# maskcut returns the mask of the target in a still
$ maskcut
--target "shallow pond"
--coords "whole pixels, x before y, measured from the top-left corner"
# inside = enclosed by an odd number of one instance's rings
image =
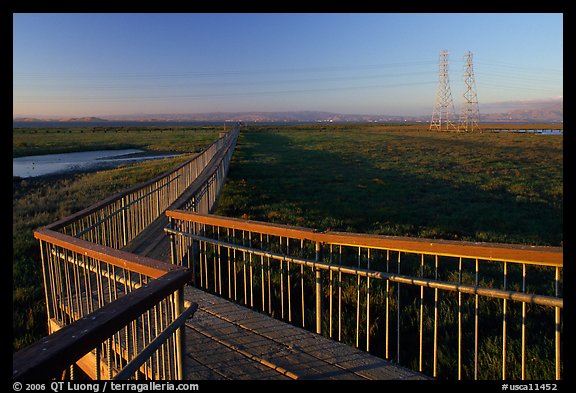
[[[121,150],[104,150],[42,155],[19,157],[13,159],[13,176],[17,176],[22,178],[77,171],[83,171],[112,168],[121,164],[141,161],[151,159],[156,159],[169,157],[179,155],[177,154],[166,154],[145,152],[137,149],[123,149]]]

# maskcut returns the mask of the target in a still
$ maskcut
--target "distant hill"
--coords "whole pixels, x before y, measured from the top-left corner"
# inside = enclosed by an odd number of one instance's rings
[[[13,122],[40,122],[45,121],[45,120],[37,118],[29,117],[15,117],[17,118],[13,118]]]
[[[105,122],[109,120],[97,117],[80,117],[78,118],[71,118],[63,120],[61,121],[66,122]]]
[[[543,123],[558,123],[563,122],[563,103],[561,102],[540,107],[522,108],[512,110],[505,112],[482,114],[481,112],[481,122],[520,122]]]
[[[48,122],[46,121],[55,122],[106,122],[110,120],[97,117],[89,117],[67,118],[47,118],[25,117],[15,117],[12,122]]]
[[[133,115],[111,116],[106,119],[120,121],[124,120],[137,121],[182,121],[205,122],[236,122],[240,121],[247,122],[351,122],[365,122],[378,121],[383,122],[404,121],[405,116],[371,115],[345,114],[317,111],[297,111],[275,112],[218,112],[187,114],[147,114]]]
[[[346,114],[321,111],[280,111],[274,112],[252,111],[250,112],[219,112],[197,113],[161,114],[143,114],[121,115],[94,117],[56,118],[49,119],[42,116],[30,116],[26,115],[14,118],[12,122],[77,122],[94,123],[116,121],[147,122],[199,122],[214,123],[221,122],[296,123],[300,122],[367,123],[373,122],[386,123],[417,122],[429,122],[432,113],[418,116]],[[563,123],[563,103],[561,99],[553,102],[528,103],[523,102],[495,104],[487,105],[492,111],[484,112],[480,104],[480,121],[485,123],[490,122],[521,122],[544,123]]]

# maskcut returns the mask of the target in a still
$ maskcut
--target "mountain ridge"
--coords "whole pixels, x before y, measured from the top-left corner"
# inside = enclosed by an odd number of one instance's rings
[[[51,121],[64,123],[69,122],[97,122],[120,121],[152,122],[177,122],[181,121],[208,122],[328,122],[336,123],[341,122],[361,123],[378,122],[384,123],[401,122],[430,122],[431,115],[408,116],[396,115],[346,114],[323,111],[246,111],[244,112],[216,112],[194,113],[176,113],[170,114],[164,113],[148,114],[72,117],[68,118],[64,117],[49,118],[45,116],[39,117],[29,115],[13,117],[13,122],[42,122]],[[563,102],[544,105],[526,106],[506,111],[487,113],[480,112],[480,122],[528,122],[563,123]]]

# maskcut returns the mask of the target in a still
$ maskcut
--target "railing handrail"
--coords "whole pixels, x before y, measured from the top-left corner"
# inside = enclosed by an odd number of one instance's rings
[[[42,228],[53,229],[57,229],[69,223],[84,217],[132,193],[142,189],[158,181],[171,175],[190,163],[209,150],[209,149],[220,141],[228,136],[228,133],[218,139],[188,160],[174,168],[166,171],[149,180],[143,182],[121,191],[95,203],[88,207],[47,225]]]
[[[86,256],[92,258],[102,261],[115,266],[129,270],[133,272],[143,274],[152,278],[157,278],[168,272],[181,269],[180,267],[167,263],[143,256],[115,249],[60,233],[49,229],[42,228],[34,232],[34,237],[39,240],[48,242],[55,245]]]
[[[522,293],[511,290],[503,290],[495,288],[486,288],[460,283],[455,283],[433,279],[417,277],[357,267],[342,266],[342,265],[298,257],[289,256],[269,251],[262,251],[248,246],[236,245],[231,245],[226,241],[221,241],[172,229],[173,228],[165,228],[166,233],[189,237],[193,239],[218,245],[242,252],[250,253],[254,255],[305,266],[318,270],[323,270],[336,273],[343,273],[357,276],[413,285],[421,287],[435,288],[450,291],[510,300],[546,306],[563,308],[563,298],[544,295]]]
[[[214,174],[219,168],[222,161],[232,146],[232,142],[233,138],[231,138],[228,145],[221,148],[206,166],[207,170],[206,170],[199,174],[197,178],[192,181],[187,190],[168,207],[168,209],[177,209],[184,204],[189,195],[197,192]],[[234,132],[236,130],[232,130],[230,133]]]
[[[327,244],[339,244],[349,246],[367,247],[414,253],[457,257],[517,263],[563,267],[563,247],[535,246],[512,244],[472,242],[393,236],[336,232],[322,232],[314,229],[235,218],[178,210],[168,210],[164,213],[170,218],[196,222],[202,224],[221,226],[227,226],[234,229],[266,233],[276,236],[280,236],[303,240],[309,240]]]
[[[365,351],[373,351],[389,360],[391,351],[396,351],[395,362],[421,372],[429,368],[434,378],[439,375],[439,364],[456,362],[458,379],[462,379],[463,373],[475,378],[489,376],[494,372],[491,367],[478,371],[487,360],[498,368],[498,359],[492,357],[492,345],[501,342],[501,371],[503,380],[517,373],[523,379],[530,378],[531,363],[526,337],[541,337],[535,353],[542,353],[542,360],[554,365],[555,378],[560,380],[562,373],[561,349],[563,297],[563,247],[553,247],[482,243],[322,231],[171,209],[165,211],[171,223],[165,230],[171,235],[171,247],[174,263],[192,267],[195,286],[274,317],[351,345],[355,336],[355,347],[360,348],[365,337]],[[519,361],[512,374],[506,368],[512,358]],[[542,316],[535,322],[529,321],[528,314]],[[369,344],[374,336],[379,340],[376,348]],[[401,349],[401,342],[410,342],[407,350]],[[488,322],[480,324],[480,316]]]
[[[156,303],[160,301],[188,282],[190,278],[190,270],[181,268],[167,273],[143,286],[96,310],[87,316],[68,325],[35,343],[21,350],[13,355],[13,379],[21,380],[28,379],[48,379],[53,377],[67,365],[74,363],[109,337],[116,327],[125,325],[131,322]]]

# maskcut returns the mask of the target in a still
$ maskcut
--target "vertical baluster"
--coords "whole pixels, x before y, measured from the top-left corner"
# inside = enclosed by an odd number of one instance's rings
[[[78,319],[83,316],[83,311],[81,295],[81,286],[79,278],[78,267],[79,262],[78,259],[78,255],[74,252],[70,258],[73,258],[72,263],[72,272],[74,287],[75,304],[77,316]]]
[[[290,262],[291,261],[287,260],[287,289],[288,311],[288,320],[291,324],[292,320],[292,316],[291,295],[291,275]],[[290,240],[287,236],[286,241],[286,256],[290,256],[289,246]]]
[[[389,361],[389,282],[390,282],[388,277],[386,280],[386,292],[385,301],[386,299],[385,318],[385,359]],[[386,250],[386,272],[389,273],[390,250]]]
[[[217,261],[218,257],[216,252],[217,248],[215,244],[212,244],[213,258],[213,265],[214,273],[213,271],[214,281],[214,292],[215,294],[219,292],[218,289],[218,268]],[[217,227],[213,226],[211,226],[212,230],[212,237],[214,238],[216,237],[215,232],[216,230],[217,232]]]
[[[315,287],[316,303],[316,333],[321,335],[322,331],[321,327],[322,317],[322,290],[321,271],[318,267],[314,267],[315,275]],[[315,247],[315,262],[318,263],[321,259],[321,243],[316,240]]]
[[[112,343],[112,341],[109,337],[107,340],[107,366],[107,379],[112,379],[112,347],[111,349]]]
[[[103,277],[101,262],[97,260],[94,260],[96,267],[97,272],[96,273],[96,279],[98,304],[98,308],[100,308],[104,305],[105,301],[104,298]]]
[[[236,249],[234,248],[232,252],[233,254],[233,261],[234,281],[233,279],[234,287],[234,300],[237,301],[237,274],[236,253]],[[232,240],[233,244],[236,244],[235,229],[232,229]]]
[[[156,332],[156,338],[164,331],[165,325],[165,320],[167,312],[165,305],[166,300],[161,300],[159,304],[159,314],[160,328]],[[166,369],[167,359],[167,355],[166,353],[167,347],[164,343],[160,347],[161,355],[162,375],[161,379],[167,379],[167,373]]]
[[[360,319],[360,284],[361,284],[360,280],[360,276],[361,275],[357,274],[357,294],[356,315],[356,342],[355,347],[359,349],[359,339]],[[358,247],[358,257],[357,264],[358,268],[360,268],[361,256],[361,247]]]
[[[249,259],[248,264],[249,262],[250,282],[250,307],[254,309],[254,296],[253,291],[254,293],[253,278],[253,252],[249,251]],[[252,232],[250,231],[249,230],[248,235],[249,247],[252,248]]]
[[[199,241],[192,239],[190,239],[188,249],[188,254],[189,268],[191,264],[192,269],[193,283],[194,287],[198,287],[198,281],[196,277],[196,267],[197,263],[196,252],[196,246],[198,246],[198,255],[199,253]],[[196,223],[188,223],[186,227],[187,230],[192,232],[193,234],[197,234],[196,229]]]
[[[423,366],[423,328],[424,306],[424,286],[420,286],[420,313],[419,318],[420,316],[419,327],[419,371],[422,372]],[[420,276],[424,279],[424,254],[421,254],[421,263]]]
[[[338,286],[338,341],[341,342],[342,340],[342,273],[340,269],[339,271]],[[339,261],[338,259],[339,266],[342,266],[342,245],[339,245]]]
[[[329,271],[329,337],[332,338],[333,336],[333,272],[331,268]],[[329,263],[331,267],[333,260],[333,245],[330,243],[329,248],[330,257],[329,255]],[[304,309],[304,307],[301,308]],[[303,315],[304,318],[304,312]]]
[[[152,327],[151,314],[150,308],[146,313],[146,319],[147,324],[146,325],[146,330],[143,325],[142,334],[142,348],[145,348],[151,341],[151,331]],[[154,362],[152,358],[150,358],[149,365],[145,370],[146,372],[146,377],[153,379],[155,378],[154,371]]]
[[[54,312],[57,319],[60,323],[65,323],[65,321],[61,304],[63,301],[62,297],[64,293],[64,288],[62,282],[62,269],[60,261],[60,247],[52,245],[50,252],[51,264],[52,268],[53,292],[52,290]]]
[[[218,261],[218,269],[219,289],[219,295],[222,296],[222,264],[221,266],[222,261],[221,246],[219,243],[217,247]],[[220,227],[216,227],[217,235],[217,240],[220,241]]]
[[[502,326],[503,324],[502,345],[502,379],[505,380],[506,378],[506,347],[507,323],[506,319],[507,309],[507,299],[503,299],[503,319]],[[503,269],[503,289],[506,290],[507,282],[507,262],[504,262]]]
[[[262,312],[265,312],[265,284],[264,263],[264,256],[260,256],[261,272],[261,295],[262,301],[261,299],[262,307]],[[265,249],[263,241],[263,235],[264,234],[260,233],[260,249],[265,252]]]
[[[65,307],[64,311],[67,316],[69,321],[74,321],[75,319],[73,305],[72,286],[70,276],[70,268],[68,265],[68,255],[69,251],[65,249],[63,251],[63,255],[61,255],[64,272],[64,278],[66,295],[66,302],[62,305]]]
[[[475,356],[474,363],[475,363],[474,370],[474,376],[475,380],[478,380],[478,361],[479,339],[479,324],[478,326],[479,318],[478,320],[479,314],[479,297],[477,293],[475,296],[475,353],[474,358]],[[475,263],[475,286],[478,287],[479,285],[479,265],[478,258],[476,258]]]
[[[204,242],[199,240],[198,242],[199,256],[199,261],[200,281],[200,288],[204,288],[204,267],[203,260],[204,256],[203,247]]]
[[[462,293],[458,290],[458,380],[462,379],[461,373],[462,369]],[[462,259],[463,258],[459,257],[458,274],[458,281],[460,285],[462,282]]]
[[[207,241],[203,241],[204,247],[204,258],[205,288],[208,292],[210,288],[209,285],[209,279],[208,260],[209,244]],[[208,227],[209,226],[205,225],[202,232],[205,237],[208,237]]]
[[[149,343],[155,338],[160,329],[158,317],[158,306],[157,304],[153,306],[154,328],[154,332],[153,336],[150,337]],[[156,371],[158,374],[158,379],[162,378],[161,374],[160,355],[159,350],[157,350],[156,354]]]
[[[305,328],[305,307],[304,286],[304,265],[300,265],[301,288],[301,309],[302,327]],[[300,250],[300,256],[303,257],[304,249],[304,239],[301,239]]]
[[[556,307],[555,310],[555,376],[558,381],[561,376],[561,348],[560,343],[561,335],[560,312],[561,311],[559,307]],[[555,296],[560,298],[560,267],[557,266],[555,269]]]
[[[40,244],[44,246],[41,249],[43,261],[45,261],[45,268],[43,262],[43,269],[46,269],[48,278],[49,286],[45,284],[45,290],[49,297],[47,297],[47,302],[46,309],[48,322],[53,317],[58,320],[57,302],[56,287],[57,289],[56,273],[54,263],[55,263],[53,254],[54,246],[46,242],[41,241]],[[49,329],[49,333],[51,333],[51,329]]]
[[[370,350],[370,289],[370,278],[368,275],[367,280],[367,291],[366,298],[367,296],[366,317],[367,318],[366,327],[367,331],[366,336],[366,351],[369,352]],[[370,270],[371,254],[371,250],[369,247],[367,250],[367,269]]]
[[[114,293],[113,299],[115,300],[118,299],[118,289],[117,282],[116,267],[113,265],[111,265],[112,273],[112,281],[113,285]]]
[[[132,325],[131,329],[132,349],[132,353],[133,355],[131,360],[138,355],[138,343],[137,339],[138,333],[138,320],[134,320],[131,324]],[[139,319],[143,320],[142,321],[141,324],[143,330],[144,326],[143,328],[144,319],[142,314]],[[139,373],[137,370],[135,374],[135,379],[138,380],[139,378]]]
[[[127,324],[125,328],[124,329],[125,337],[124,337],[126,345],[126,363],[130,362],[131,361],[130,350],[131,349],[130,342],[130,338],[129,334],[131,329],[130,328],[131,324]],[[128,294],[131,290],[131,289],[128,285],[126,274],[126,269],[122,267],[122,275],[124,291],[124,294]],[[135,356],[135,354],[132,355]]]
[[[397,286],[397,363],[400,364],[400,333],[401,317],[400,288],[400,284],[398,281]],[[400,275],[401,271],[401,253],[399,250],[398,252],[397,271],[398,275]]]
[[[271,274],[270,257],[268,257],[267,260],[267,269],[268,289],[268,314],[272,316],[272,307],[271,286]],[[270,252],[272,251],[271,249],[271,245],[269,237],[269,234],[266,235],[267,241],[267,247]]]
[[[227,252],[228,268],[228,299],[232,299],[232,286],[231,257],[230,247],[226,247]],[[226,229],[227,242],[230,243],[230,230],[231,229],[227,228]]]
[[[525,355],[526,333],[526,302],[522,302],[522,323],[521,344],[522,348],[521,349],[521,379],[525,381]],[[526,264],[522,264],[522,292],[525,293],[526,291]]]
[[[86,296],[85,301],[86,315],[91,313],[91,300],[92,294],[90,288],[91,288],[90,283],[90,272],[87,259],[85,255],[81,255],[83,271],[82,274],[84,278],[84,288]]]
[[[284,319],[284,288],[283,284],[284,280],[283,273],[283,265],[284,257],[283,257],[280,262],[280,285],[281,305],[281,317],[283,321]],[[282,237],[281,235],[280,238],[280,251],[283,255]]]
[[[438,288],[435,288],[434,301],[434,321],[433,356],[433,377],[437,378],[437,370],[438,350],[437,352],[438,346]],[[438,255],[435,255],[435,280],[438,281],[438,268],[439,266]]]
[[[243,261],[243,278],[244,298],[244,305],[248,305],[247,284],[247,277],[246,256],[246,251],[242,251]],[[246,245],[245,232],[246,231],[242,230],[242,244],[245,248]]]
[[[95,349],[95,380],[99,380],[101,379],[100,370],[101,350],[101,345],[97,345]]]

